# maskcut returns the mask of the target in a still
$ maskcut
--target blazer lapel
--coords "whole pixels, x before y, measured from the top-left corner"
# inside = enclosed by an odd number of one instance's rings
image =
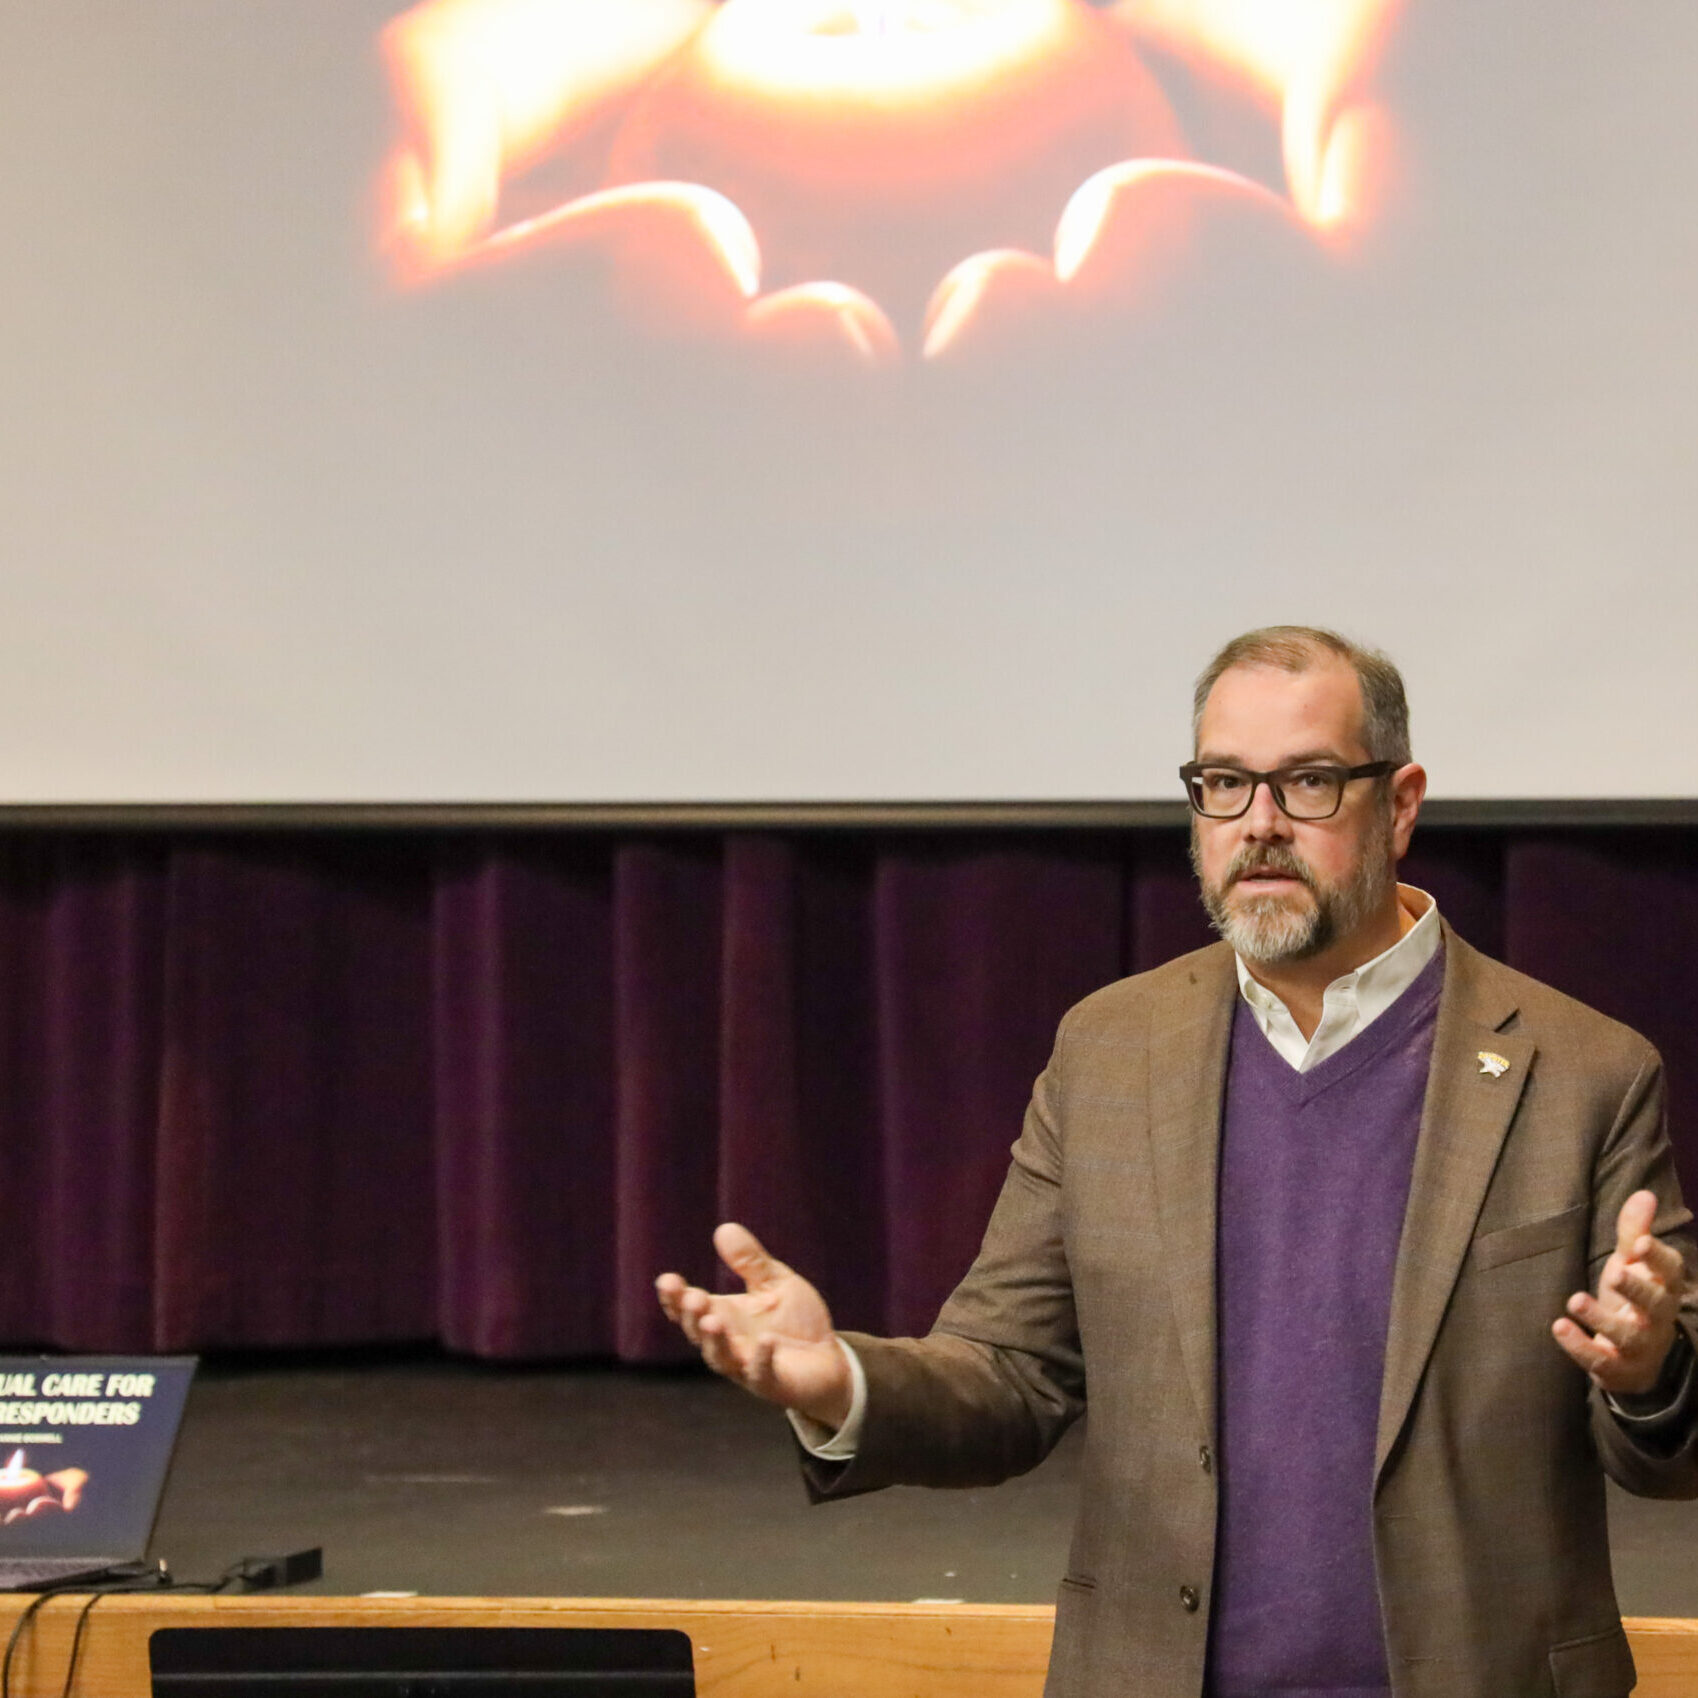
[[[1147,1049],[1149,1122],[1158,1211],[1183,1359],[1204,1430],[1213,1436],[1215,1423],[1216,1341],[1215,1250],[1220,1119],[1228,1044],[1237,991],[1232,952],[1223,943],[1193,958],[1188,977],[1153,1007]]]
[[[1503,1143],[1523,1091],[1536,1047],[1530,1040],[1499,1030],[1517,1012],[1514,998],[1487,961],[1445,927],[1445,976],[1407,1207],[1395,1270],[1378,1425],[1375,1463],[1376,1481],[1407,1419],[1468,1247]]]

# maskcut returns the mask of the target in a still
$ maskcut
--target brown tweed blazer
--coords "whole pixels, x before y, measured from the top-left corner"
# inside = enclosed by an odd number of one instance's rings
[[[1613,1246],[1615,1215],[1630,1192],[1648,1186],[1662,1199],[1655,1226],[1697,1266],[1664,1128],[1660,1060],[1631,1030],[1477,953],[1447,930],[1444,989],[1409,1202],[1398,1253],[1377,1434],[1374,1541],[1393,1685],[1398,1698],[1625,1698],[1635,1678],[1611,1583],[1603,1474],[1642,1495],[1698,1497],[1698,1386],[1672,1429],[1634,1439],[1548,1335],[1570,1292],[1593,1283]],[[1222,1085],[1236,986],[1231,950],[1220,944],[1099,991],[1068,1014],[1034,1096],[979,1257],[924,1340],[847,1336],[864,1362],[870,1391],[860,1453],[849,1465],[806,1464],[814,1495],[831,1498],[896,1483],[984,1485],[1033,1467],[1090,1400],[1081,1502],[1059,1603],[1047,1698],[1197,1698],[1202,1691],[1215,1533],[1215,1208]],[[1481,1069],[1482,1049],[1508,1059],[1501,1078]],[[1698,1302],[1689,1302],[1685,1330],[1698,1340]]]

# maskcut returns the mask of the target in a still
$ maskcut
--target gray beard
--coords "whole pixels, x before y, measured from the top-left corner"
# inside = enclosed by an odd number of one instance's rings
[[[1235,856],[1219,885],[1211,885],[1202,878],[1194,828],[1190,854],[1205,909],[1217,933],[1247,962],[1271,967],[1311,958],[1360,927],[1381,906],[1395,887],[1395,871],[1389,855],[1389,820],[1382,820],[1364,843],[1362,860],[1353,876],[1343,884],[1325,885],[1293,851],[1284,847],[1244,848]],[[1308,889],[1310,900],[1285,896],[1249,897],[1229,906],[1228,894],[1234,882],[1252,867],[1267,867],[1300,881]]]

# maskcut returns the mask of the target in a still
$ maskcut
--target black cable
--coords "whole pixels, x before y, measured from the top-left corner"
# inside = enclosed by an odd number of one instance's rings
[[[59,1585],[44,1587],[34,1595],[15,1623],[7,1643],[3,1661],[0,1661],[0,1698],[11,1698],[11,1672],[15,1656],[26,1628],[40,1610],[55,1597],[88,1589],[86,1583],[69,1581]]]
[[[25,1628],[39,1610],[56,1593],[49,1590],[37,1594],[20,1614],[11,1632],[0,1668],[0,1698],[10,1698],[11,1688],[10,1679],[13,1660]]]
[[[61,1690],[61,1698],[70,1698],[75,1672],[85,1628],[94,1607],[107,1593],[102,1590],[91,1594],[79,1612],[73,1631],[65,1675]]]
[[[78,1614],[73,1632],[60,1698],[70,1698],[74,1677],[86,1626],[95,1606],[104,1598],[113,1595],[155,1590],[178,1589],[162,1563],[158,1569],[129,1581],[123,1581],[103,1586],[91,1592]]]
[[[60,1698],[69,1698],[88,1619],[101,1599],[111,1595],[155,1591],[172,1591],[214,1594],[224,1591],[239,1578],[240,1564],[234,1565],[215,1581],[177,1581],[161,1561],[156,1568],[137,1563],[137,1572],[92,1588],[87,1581],[71,1581],[39,1590],[15,1621],[0,1666],[0,1698],[12,1698],[11,1673],[15,1655],[28,1625],[47,1603],[60,1596],[87,1593],[87,1599],[77,1615]]]

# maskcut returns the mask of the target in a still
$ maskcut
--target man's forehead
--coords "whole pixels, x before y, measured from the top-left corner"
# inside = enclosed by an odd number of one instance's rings
[[[1325,656],[1300,673],[1273,666],[1249,664],[1231,667],[1214,683],[1199,722],[1198,751],[1225,754],[1242,747],[1281,748],[1279,759],[1299,758],[1328,751],[1341,755],[1361,750],[1362,695],[1356,671],[1340,658]]]

